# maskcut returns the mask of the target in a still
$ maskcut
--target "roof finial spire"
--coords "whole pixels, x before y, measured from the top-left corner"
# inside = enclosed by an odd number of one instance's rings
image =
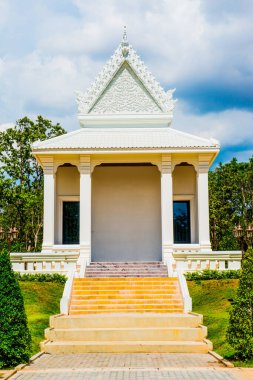
[[[129,51],[129,45],[127,35],[126,26],[124,26],[124,28],[122,40],[121,44],[122,52],[123,57],[127,58]]]

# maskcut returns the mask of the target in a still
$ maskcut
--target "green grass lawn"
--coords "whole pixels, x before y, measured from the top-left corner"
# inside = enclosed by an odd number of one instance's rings
[[[64,287],[64,284],[51,282],[33,282],[29,281],[25,282],[21,281],[19,283],[23,294],[26,312],[27,313],[28,321],[29,328],[32,336],[32,351],[31,356],[39,351],[39,344],[44,338],[44,329],[49,326],[49,316],[59,313],[60,299],[62,295]]]
[[[208,328],[208,338],[213,342],[214,350],[222,356],[229,359],[233,356],[234,352],[231,346],[226,342],[226,332],[228,324],[229,314],[229,310],[231,305],[228,299],[234,298],[236,293],[236,289],[238,285],[238,280],[205,280],[198,284],[193,281],[187,281],[193,304],[193,311],[202,314],[204,317],[204,323]],[[253,366],[253,360],[246,363],[234,362],[235,365],[246,366]]]

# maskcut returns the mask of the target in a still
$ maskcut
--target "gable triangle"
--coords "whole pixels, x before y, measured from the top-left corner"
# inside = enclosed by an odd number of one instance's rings
[[[106,114],[114,113],[125,114],[138,113],[142,114],[155,113],[162,113],[162,110],[150,93],[135,73],[127,61],[125,61],[121,66],[89,111],[90,114]]]

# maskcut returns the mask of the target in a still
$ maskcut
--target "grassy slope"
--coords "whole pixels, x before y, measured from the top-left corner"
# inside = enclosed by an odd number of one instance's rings
[[[39,344],[44,338],[44,329],[49,326],[49,316],[59,313],[59,309],[60,299],[62,295],[64,284],[49,282],[40,283],[36,282],[20,282],[20,286],[24,297],[25,307],[28,319],[29,328],[32,336],[32,355],[39,351]]]
[[[188,281],[188,286],[193,302],[193,311],[204,315],[204,323],[208,328],[208,338],[212,341],[216,352],[225,357],[230,358],[234,353],[232,348],[226,341],[226,332],[228,324],[230,304],[229,299],[234,298],[238,284],[238,280],[206,280],[197,285],[194,281]],[[246,363],[234,362],[235,365],[249,366],[253,366],[253,360],[251,360]]]

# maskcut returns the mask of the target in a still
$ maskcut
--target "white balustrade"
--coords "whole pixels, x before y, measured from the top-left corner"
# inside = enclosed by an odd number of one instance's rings
[[[58,253],[11,253],[10,256],[13,270],[22,273],[57,273],[66,274],[70,271],[76,269],[76,265],[79,255],[78,253],[74,252],[60,252]]]
[[[208,253],[199,252],[195,250],[194,251],[186,250],[176,250],[173,254],[173,270],[175,271],[190,272],[207,269],[214,270],[236,270],[241,268],[241,263],[242,255],[241,251],[211,251]]]

